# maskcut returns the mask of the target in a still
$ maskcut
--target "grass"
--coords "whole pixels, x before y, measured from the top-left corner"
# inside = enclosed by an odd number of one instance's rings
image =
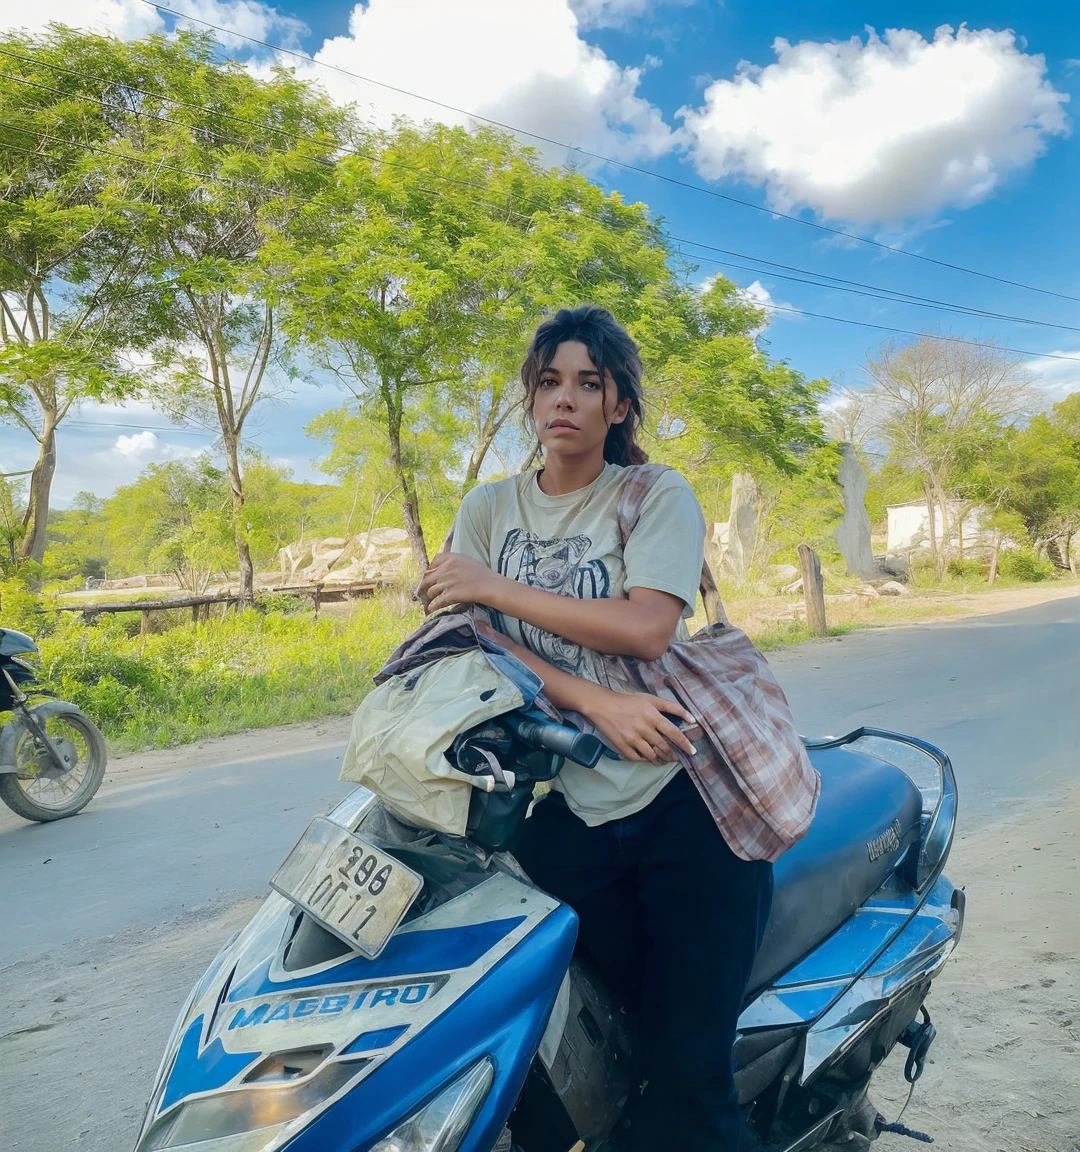
[[[166,599],[186,597],[192,595],[189,591],[175,587],[157,587],[153,588],[137,588],[106,590],[84,590],[66,591],[56,596],[57,603],[86,605],[90,606],[99,603],[131,602],[136,605],[141,601],[157,601]]]
[[[348,616],[249,611],[197,625],[188,621],[159,634],[132,636],[131,621],[122,613],[89,626],[71,618],[59,621],[53,633],[41,640],[45,680],[55,692],[86,710],[116,749],[167,747],[240,731],[352,712],[372,685],[372,679],[390,652],[421,620],[414,607],[403,611],[399,598],[387,597],[360,602]]]

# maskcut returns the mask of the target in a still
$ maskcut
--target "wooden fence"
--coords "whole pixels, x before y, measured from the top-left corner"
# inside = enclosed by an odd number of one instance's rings
[[[92,622],[98,615],[122,612],[139,612],[141,617],[140,632],[145,635],[150,629],[150,613],[191,607],[194,622],[206,622],[214,605],[221,605],[222,614],[239,605],[242,599],[239,593],[230,591],[215,593],[161,598],[154,600],[97,601],[86,603],[56,605],[54,611],[80,613],[87,622]],[[333,584],[286,585],[255,589],[254,596],[285,594],[311,597],[317,615],[321,604],[342,602],[372,596],[381,588],[390,586],[392,582],[375,580]]]

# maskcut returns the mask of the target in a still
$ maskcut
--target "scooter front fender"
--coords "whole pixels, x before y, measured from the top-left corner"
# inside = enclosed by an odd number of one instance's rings
[[[26,726],[18,711],[14,718],[0,730],[0,774],[9,774],[18,771],[15,758],[18,739]],[[84,713],[74,704],[60,700],[48,700],[26,709],[42,720],[61,715],[85,717]]]

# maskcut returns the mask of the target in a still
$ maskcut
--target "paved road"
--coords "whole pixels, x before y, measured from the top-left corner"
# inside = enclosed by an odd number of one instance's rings
[[[779,654],[771,662],[790,699],[800,730],[809,735],[838,734],[865,724],[915,733],[945,750],[954,762],[961,794],[961,823],[969,831],[1015,810],[1027,797],[1080,778],[1080,595],[999,615],[891,630],[858,632],[837,642],[807,646]]]
[[[27,825],[0,808],[0,905],[20,932],[0,935],[0,966],[49,952],[74,939],[96,938],[157,923],[161,917],[222,905],[265,891],[266,880],[313,813],[324,810],[348,789],[336,780],[342,747],[336,742],[292,750],[283,744],[281,751],[255,759],[214,762],[195,752],[186,770],[107,784],[93,804],[76,819],[45,826]],[[857,633],[838,641],[809,645],[779,654],[772,663],[790,698],[800,729],[807,735],[837,734],[865,724],[909,731],[943,747],[952,756],[962,791],[963,818],[968,830],[1007,812],[1034,791],[1044,791],[1080,771],[1080,596],[1023,610],[957,622]]]
[[[7,930],[0,934],[0,979],[18,991],[6,1026],[0,1023],[0,1065],[17,1070],[4,1093],[17,1110],[0,1109],[0,1148],[76,1147],[87,1152],[116,1152],[132,1143],[94,1114],[92,1099],[133,1127],[167,1031],[184,993],[225,934],[248,914],[237,902],[266,892],[266,880],[313,812],[322,811],[347,790],[337,780],[341,741],[311,740],[260,757],[216,762],[208,752],[194,752],[182,770],[128,774],[105,786],[90,808],[74,820],[36,827],[0,811],[0,902]],[[1033,608],[954,623],[869,632],[781,653],[772,661],[806,735],[836,734],[865,723],[911,731],[945,748],[953,758],[962,792],[963,818],[969,831],[1080,774],[1080,596]],[[85,1076],[85,1100],[75,1089],[70,1102],[48,1082],[71,1059]],[[26,1112],[46,1088],[50,1101],[44,1112]],[[60,1008],[43,1008],[35,982]]]

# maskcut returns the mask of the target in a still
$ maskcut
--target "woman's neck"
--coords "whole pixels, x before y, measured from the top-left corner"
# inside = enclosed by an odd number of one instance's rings
[[[561,496],[586,488],[596,480],[604,470],[605,462],[602,456],[580,459],[568,459],[549,455],[538,477],[537,482],[542,492],[549,496]]]

